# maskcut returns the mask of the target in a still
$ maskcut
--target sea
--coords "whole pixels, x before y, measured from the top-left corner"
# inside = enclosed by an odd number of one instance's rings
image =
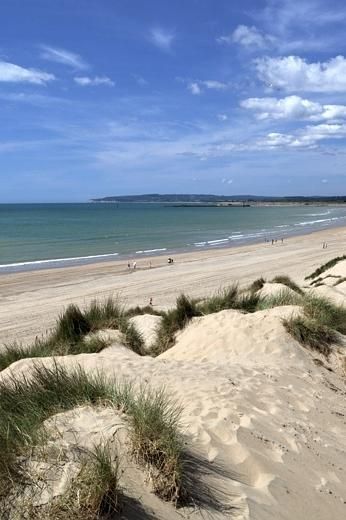
[[[237,246],[248,243],[260,243],[299,234],[305,234],[331,227],[346,225],[346,206],[262,206],[240,207],[178,207],[166,204],[122,203],[71,203],[67,204],[0,204],[0,273],[4,273],[84,264],[117,259],[132,260],[160,254],[171,256],[175,253],[208,249]]]

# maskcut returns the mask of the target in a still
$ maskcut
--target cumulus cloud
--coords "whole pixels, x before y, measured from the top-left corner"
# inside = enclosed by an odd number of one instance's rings
[[[42,51],[40,55],[43,59],[54,62],[66,65],[71,67],[75,69],[83,70],[88,68],[88,65],[79,54],[60,48],[53,47],[45,45],[42,45],[41,48]]]
[[[55,75],[48,73],[35,69],[30,68],[30,69],[22,67],[18,65],[8,62],[0,61],[0,82],[9,82],[28,83],[40,85],[45,85],[47,82],[55,80]]]
[[[312,126],[310,125],[299,131],[295,134],[289,134],[274,132],[269,133],[263,138],[257,140],[256,144],[257,148],[277,149],[282,148],[300,148],[313,149],[317,147],[320,141],[331,139],[340,139],[346,137],[346,124],[326,124],[321,124]]]
[[[271,58],[267,57],[256,60],[256,66],[259,79],[271,88],[276,88],[288,91],[334,92],[344,92],[346,89],[346,59],[342,56],[337,56],[325,62],[310,63],[298,56],[289,56],[283,57]]]
[[[317,121],[321,120],[330,121],[340,120],[346,118],[346,105],[323,105],[294,95],[279,99],[274,97],[256,98],[248,98],[240,103],[243,108],[253,111],[259,120],[263,120],[272,119],[276,120],[281,119],[292,119]]]
[[[162,28],[153,28],[150,33],[150,37],[152,42],[158,47],[163,50],[167,51],[171,49],[172,44],[175,38],[175,34],[173,32],[166,30]]]
[[[84,76],[82,77],[75,77],[74,79],[75,83],[76,83],[81,86],[98,86],[103,85],[112,87],[115,85],[114,81],[109,78],[110,77],[102,76],[96,76],[92,78],[90,77]]]
[[[215,80],[194,80],[196,81],[189,82],[187,86],[187,87],[191,92],[192,94],[197,95],[201,94],[204,89],[215,90],[224,90],[228,88],[228,84],[226,83]]]
[[[198,83],[196,82],[190,82],[187,87],[191,92],[194,95],[199,95],[201,93],[201,89]]]
[[[236,43],[248,48],[258,48],[263,49],[271,45],[276,40],[273,36],[263,33],[254,26],[239,25],[230,36],[222,36],[216,39],[220,43],[224,43],[229,44]]]

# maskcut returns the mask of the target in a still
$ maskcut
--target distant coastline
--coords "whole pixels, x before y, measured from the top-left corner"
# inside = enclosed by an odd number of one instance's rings
[[[144,194],[138,195],[107,196],[100,198],[93,198],[90,202],[99,203],[153,203],[165,204],[176,207],[240,207],[263,206],[279,206],[322,205],[326,206],[331,205],[346,205],[346,195],[338,196],[288,196],[280,197],[247,195],[232,195],[227,196],[223,195],[205,194]]]

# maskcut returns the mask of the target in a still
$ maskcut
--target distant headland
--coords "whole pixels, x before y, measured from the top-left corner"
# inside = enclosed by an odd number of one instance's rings
[[[141,195],[117,195],[91,199],[92,202],[115,203],[161,203],[174,204],[178,206],[239,206],[264,205],[279,204],[346,204],[346,195],[340,196],[285,196],[281,197],[249,195],[225,195],[203,194],[143,194]]]

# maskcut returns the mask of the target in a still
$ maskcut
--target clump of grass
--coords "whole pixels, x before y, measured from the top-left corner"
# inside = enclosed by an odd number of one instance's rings
[[[7,494],[13,485],[25,482],[25,477],[20,459],[44,439],[43,422],[54,414],[85,404],[100,404],[105,402],[122,410],[128,417],[132,426],[133,445],[138,457],[157,470],[155,492],[167,500],[177,500],[182,483],[181,476],[182,459],[181,440],[178,428],[179,410],[163,391],[155,392],[143,387],[136,393],[131,385],[120,385],[108,380],[101,374],[89,375],[79,367],[71,372],[54,362],[51,368],[40,364],[35,365],[29,379],[26,375],[19,379],[13,376],[4,381],[0,381],[0,413],[1,417],[0,430],[0,498]]]
[[[159,316],[161,316],[164,314],[163,311],[159,311],[155,309],[152,306],[148,305],[143,307],[138,306],[129,308],[125,312],[125,316],[130,318],[135,316],[147,314]]]
[[[334,286],[336,286],[346,281],[346,277],[340,277],[334,284]]]
[[[250,294],[246,294],[240,295],[239,299],[237,301],[236,306],[235,308],[239,310],[244,312],[251,313],[256,312],[260,303],[262,299],[259,294],[251,293]]]
[[[68,489],[63,495],[56,497],[45,506],[36,506],[30,501],[24,505],[22,513],[32,520],[64,520],[71,518],[78,520],[98,520],[106,518],[112,518],[120,511],[121,499],[122,495],[119,484],[119,468],[118,459],[108,443],[101,443],[95,447],[93,451],[89,452],[82,458],[80,471],[72,481]]]
[[[284,289],[275,294],[271,295],[262,297],[258,302],[256,310],[262,310],[269,309],[280,306],[293,305],[301,305],[304,299],[300,295],[291,293],[288,289]]]
[[[302,289],[288,276],[284,275],[280,275],[273,278],[272,282],[282,284],[296,292],[301,295],[305,294],[304,293]]]
[[[11,344],[5,345],[1,348],[0,355],[0,372],[6,368],[13,363],[19,360],[24,358],[45,357],[51,355],[51,351],[50,347],[44,342],[37,340],[33,344],[26,348],[20,344],[16,342]]]
[[[229,309],[233,309],[238,308],[239,296],[239,290],[237,285],[233,285],[231,286],[219,291],[219,292],[205,300],[198,306],[203,314],[207,314],[219,312],[223,310]]]
[[[137,399],[132,403],[130,421],[132,428],[132,440],[133,450],[137,459],[144,464],[149,464],[151,468],[151,476],[154,488],[154,492],[164,499],[179,503],[183,498],[184,490],[181,489],[183,470],[181,453],[183,449],[182,438],[177,432],[177,425],[180,419],[181,409],[167,397],[163,390],[153,391],[141,391]]]
[[[123,334],[124,342],[127,347],[132,350],[139,355],[145,355],[144,345],[144,341],[142,336],[137,329],[134,324],[129,322],[129,320],[124,318],[120,325],[120,329]]]
[[[178,331],[183,329],[192,318],[201,315],[201,311],[198,306],[196,300],[193,300],[182,294],[177,299],[175,308],[168,311],[163,314],[161,324],[158,329],[156,343],[152,350],[153,355],[157,355],[167,350],[174,344],[175,336]]]
[[[287,331],[301,344],[319,352],[327,357],[328,357],[331,351],[331,344],[337,342],[337,336],[335,331],[323,325],[312,319],[297,316],[283,321],[283,323]]]
[[[70,304],[64,312],[59,317],[56,324],[53,337],[56,343],[76,343],[83,337],[89,333],[92,329],[91,325],[83,312],[75,304]]]
[[[326,298],[320,296],[310,295],[305,296],[303,306],[304,314],[321,325],[337,331],[342,334],[346,334],[346,308],[343,306],[337,305]]]
[[[64,355],[86,353],[95,353],[99,352],[110,344],[105,340],[95,337],[86,339],[86,336],[90,333],[101,329],[108,328],[119,329],[125,320],[124,310],[117,300],[109,298],[103,302],[94,301],[83,311],[76,305],[69,305],[63,313],[59,316],[54,328],[50,334],[43,338],[37,338],[32,344],[27,347],[14,343],[9,345],[5,345],[0,351],[0,371],[5,369],[14,362],[24,358],[46,357]],[[134,333],[130,329],[126,344],[131,348],[138,349],[139,341],[131,341],[134,337]]]
[[[113,329],[119,328],[119,324],[124,314],[124,307],[116,300],[109,298],[104,301],[93,300],[88,308],[84,312],[84,316],[88,323],[92,331],[108,328]]]
[[[343,256],[336,257],[334,258],[322,265],[309,275],[305,277],[305,280],[307,280],[315,278],[327,270],[331,268],[337,264],[339,262],[346,259],[346,255],[341,255]]]
[[[202,314],[209,314],[231,309],[240,310],[246,312],[253,312],[255,311],[260,300],[260,296],[251,291],[248,293],[240,293],[237,285],[233,285],[220,291],[216,294],[203,301],[198,307],[201,310]]]
[[[256,292],[262,289],[266,281],[263,277],[261,277],[252,282],[248,289],[250,292]]]
[[[318,286],[323,285],[323,282],[324,278],[322,277],[318,277],[318,278],[310,282],[310,285],[314,285]]]

